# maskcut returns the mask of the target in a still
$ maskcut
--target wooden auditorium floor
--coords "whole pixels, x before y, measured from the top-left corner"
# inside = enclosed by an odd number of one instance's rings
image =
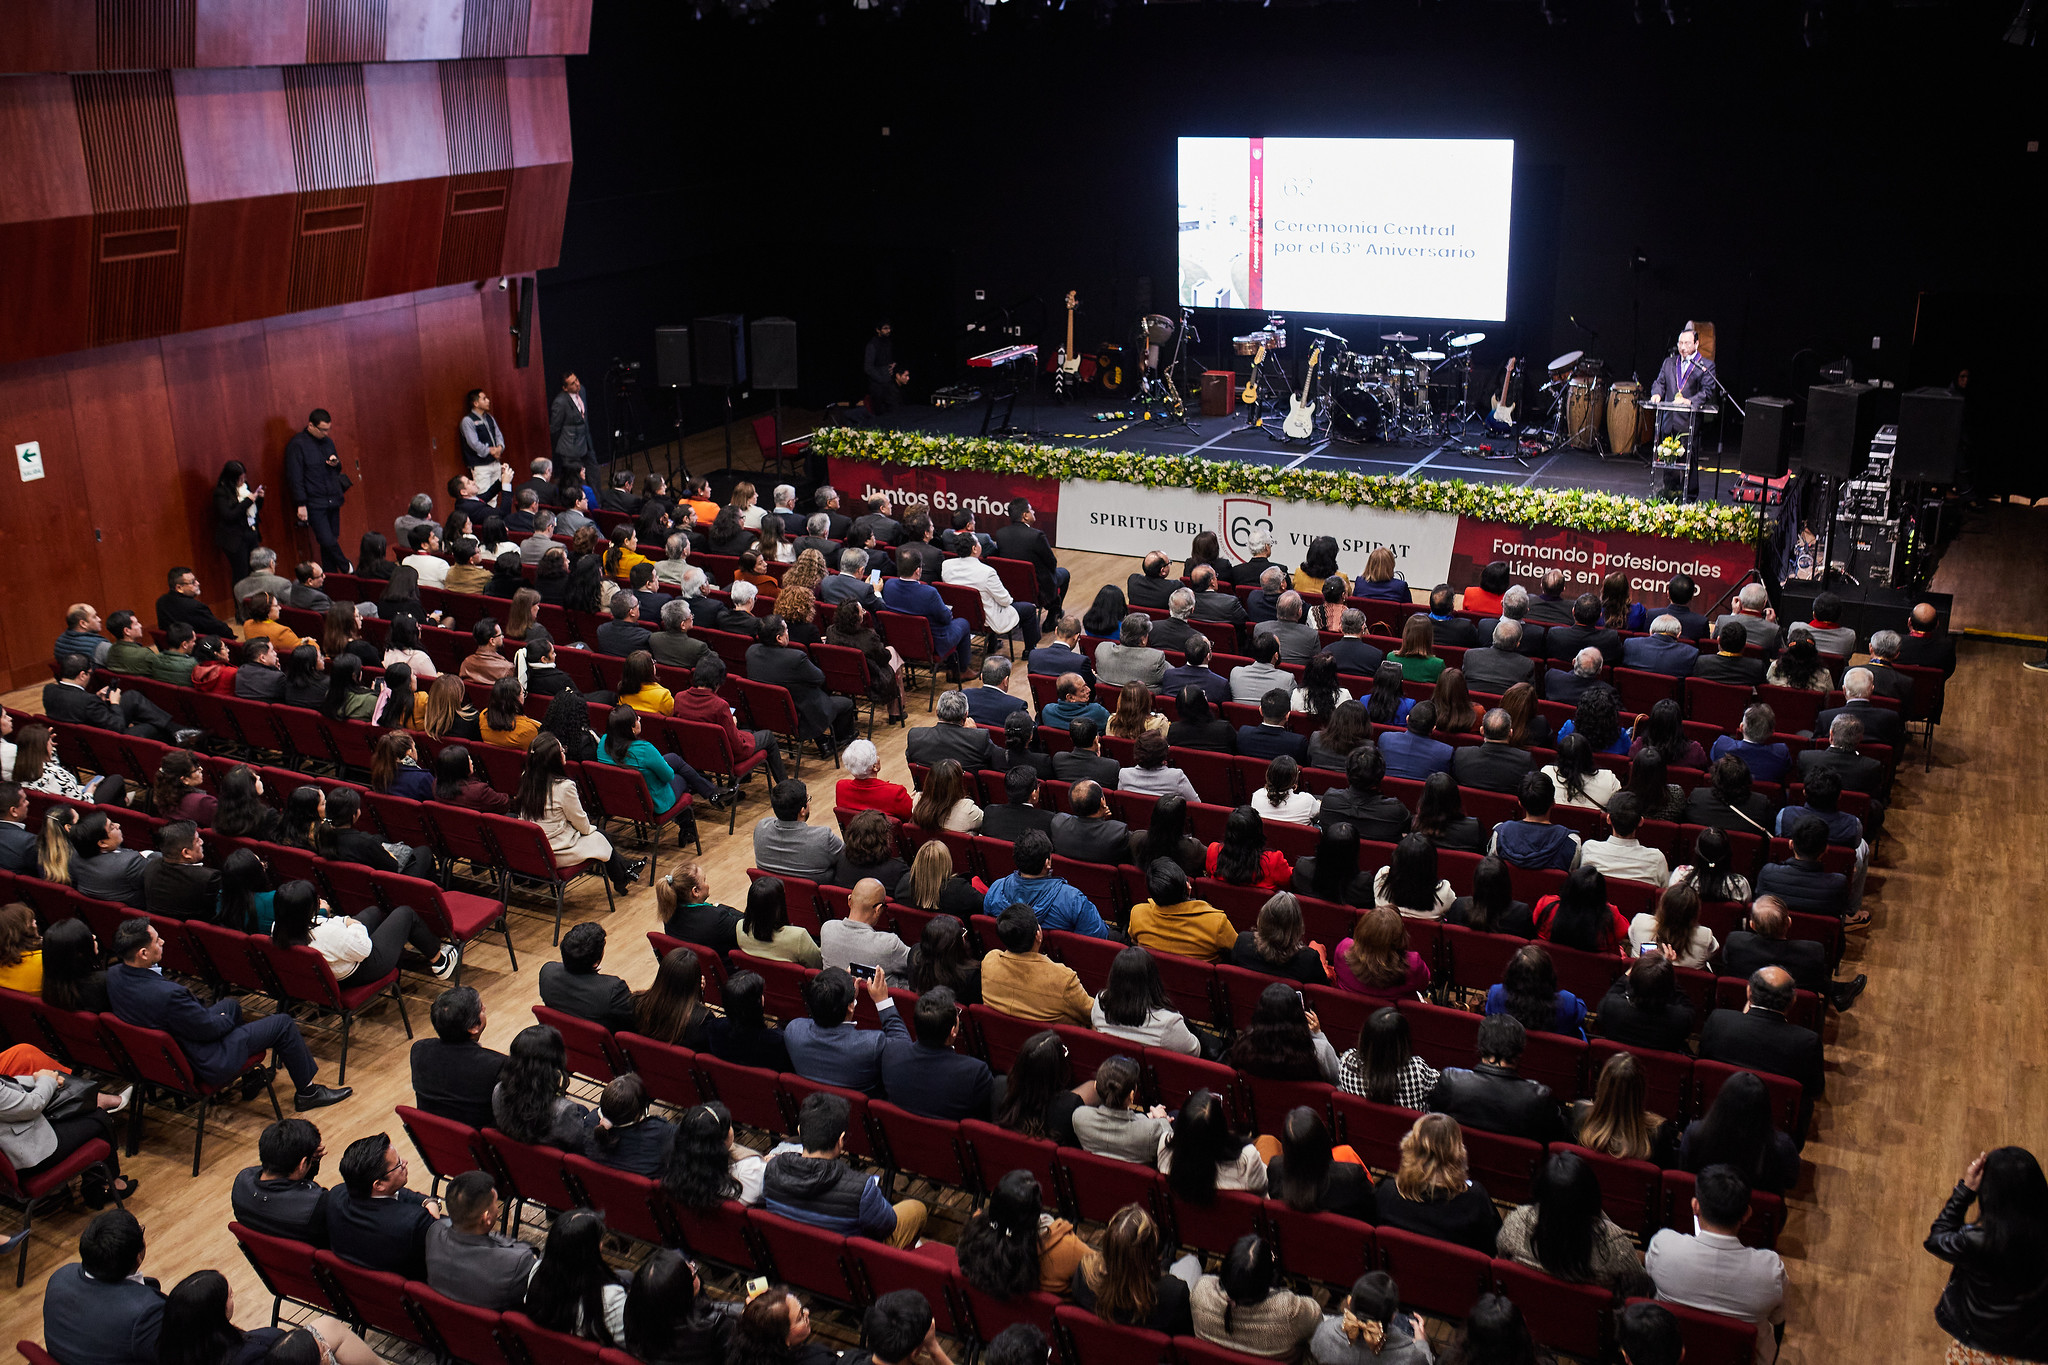
[[[1869,971],[1872,984],[1854,1010],[1828,1026],[1828,1086],[1782,1242],[1791,1284],[1784,1362],[1801,1365],[1847,1360],[1936,1361],[1947,1345],[1931,1315],[1945,1276],[1919,1244],[1954,1179],[1977,1150],[2013,1141],[2041,1150],[2048,1130],[2048,1087],[2039,1042],[2048,1022],[2048,919],[2025,908],[2048,902],[2042,809],[2028,795],[2040,773],[2039,743],[2011,743],[2008,697],[2048,683],[2019,669],[2020,650],[1974,642],[1965,646],[1928,774],[1910,764],[1872,882],[1876,927],[1853,940],[1843,972]],[[227,1232],[231,1179],[253,1156],[270,1109],[261,1102],[229,1105],[210,1118],[203,1173],[190,1176],[191,1117],[152,1112],[141,1154],[124,1165],[143,1185],[130,1206],[148,1230],[147,1272],[170,1284],[196,1268],[220,1268],[232,1281],[243,1326],[265,1322],[268,1299]],[[411,1100],[406,1038],[388,1004],[357,1021],[349,1078],[355,1097],[314,1116],[325,1136],[327,1182],[347,1142],[381,1127],[403,1141],[391,1108]],[[502,1050],[530,1020],[539,966],[552,958],[548,919],[530,899],[512,918],[522,966],[511,973],[502,947],[478,943],[463,976],[483,994],[490,1017],[485,1042]],[[88,1212],[72,1206],[39,1217],[24,1288],[0,1294],[0,1343],[41,1336],[41,1283],[74,1252]],[[642,935],[658,925],[652,890],[642,886],[607,917],[602,890],[586,883],[570,899],[570,920],[604,919],[612,940],[606,967],[642,988],[655,968]],[[750,825],[767,811],[758,785],[741,807],[735,836],[706,819],[704,861],[719,900],[740,903],[751,858]],[[2009,581],[2006,537],[1975,526],[1952,549],[1942,574],[1969,598]],[[1138,562],[1108,555],[1063,555],[1075,574],[1069,601],[1085,604],[1103,582],[1121,582]],[[831,784],[843,773],[812,759],[803,768],[815,810],[829,813]],[[905,780],[902,728],[876,730],[887,775]],[[427,1006],[440,983],[404,977],[414,1028],[426,1030]],[[308,1035],[331,1081],[339,1036],[322,1025]],[[1985,624],[1988,603],[1958,601],[1958,621]],[[1975,914],[1974,921],[1948,923],[1950,907]],[[665,869],[679,858],[672,843],[662,854]],[[32,703],[36,694],[23,690],[5,700]]]

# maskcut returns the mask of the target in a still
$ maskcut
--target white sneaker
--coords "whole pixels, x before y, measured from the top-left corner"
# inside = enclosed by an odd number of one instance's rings
[[[439,955],[435,960],[430,969],[433,975],[441,979],[447,979],[453,975],[459,965],[461,956],[459,947],[452,944],[444,945]]]

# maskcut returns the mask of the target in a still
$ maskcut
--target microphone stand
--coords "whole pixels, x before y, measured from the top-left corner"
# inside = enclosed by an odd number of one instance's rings
[[[1724,461],[1726,420],[1717,424],[1716,433],[1716,465],[1714,487],[1714,499],[1718,502],[1720,491],[1720,478]],[[1713,389],[1746,421],[1746,411],[1721,382],[1718,375],[1718,365],[1713,363],[1708,374],[1708,379]],[[1696,486],[1693,491],[1695,502],[1697,491]]]

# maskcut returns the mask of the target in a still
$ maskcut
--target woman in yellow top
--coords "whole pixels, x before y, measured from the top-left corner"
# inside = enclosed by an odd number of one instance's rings
[[[245,640],[268,638],[272,640],[280,656],[286,656],[305,641],[279,620],[283,601],[270,593],[260,591],[245,599],[243,605],[246,619],[243,624],[243,635]]]
[[[617,529],[616,536],[602,558],[606,576],[623,581],[629,579],[633,569],[640,564],[653,564],[652,560],[638,553],[636,531],[629,525],[622,525]]]
[[[529,749],[540,731],[538,721],[521,713],[526,693],[516,676],[509,675],[497,680],[493,685],[489,703],[479,718],[480,737],[484,743],[525,751]]]
[[[629,654],[624,666],[616,701],[645,714],[672,716],[675,710],[674,695],[656,681],[655,665],[651,652],[637,649]]]
[[[15,902],[0,906],[0,987],[40,997],[43,977],[43,959],[41,939],[36,929],[33,911],[25,904]]]

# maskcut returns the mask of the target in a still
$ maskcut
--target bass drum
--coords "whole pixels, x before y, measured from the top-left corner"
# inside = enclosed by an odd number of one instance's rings
[[[1135,377],[1135,366],[1131,363],[1122,347],[1112,345],[1100,347],[1095,357],[1094,388],[1104,397],[1113,398],[1122,396],[1132,388]]]
[[[1574,376],[1570,381],[1565,395],[1567,440],[1570,446],[1580,450],[1594,450],[1598,446],[1603,415],[1604,386],[1598,377],[1588,376]]]
[[[1393,394],[1384,386],[1353,383],[1333,386],[1330,393],[1331,434],[1333,438],[1356,444],[1377,443],[1385,439],[1385,425],[1393,407]]]
[[[1614,382],[1609,389],[1606,406],[1606,424],[1608,441],[1611,452],[1617,455],[1631,454],[1650,437],[1650,412],[1641,407],[1642,385],[1633,379]]]

